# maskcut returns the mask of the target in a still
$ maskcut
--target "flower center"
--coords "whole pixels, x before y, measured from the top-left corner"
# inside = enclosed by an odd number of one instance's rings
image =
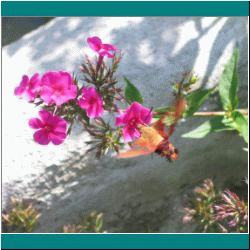
[[[96,98],[92,97],[89,99],[89,104],[92,105],[94,105],[96,102]]]
[[[130,118],[129,124],[130,126],[135,127],[139,124],[139,122],[137,118],[135,117],[131,119]]]
[[[26,86],[26,89],[29,90],[31,90],[34,86],[34,85],[30,80]]]
[[[54,92],[54,94],[58,96],[61,95],[65,94],[64,93],[64,89],[63,86],[59,85],[55,85],[53,86]]]
[[[53,126],[49,124],[47,124],[44,128],[46,131],[47,132],[49,133],[52,132],[53,128]]]

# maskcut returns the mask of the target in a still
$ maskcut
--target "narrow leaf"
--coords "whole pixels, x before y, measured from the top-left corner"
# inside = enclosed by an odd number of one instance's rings
[[[143,104],[143,100],[142,96],[136,87],[125,77],[124,78],[124,79],[126,83],[125,94],[126,98],[132,102],[136,101],[142,104]]]
[[[232,117],[236,124],[235,129],[237,129],[239,132],[243,137],[246,143],[248,143],[248,122],[244,115],[243,115],[238,111],[233,111],[232,113]]]
[[[79,113],[80,113],[81,118],[86,121],[87,125],[89,125],[89,122],[90,120],[85,111],[86,110],[80,109]]]
[[[198,110],[205,100],[207,99],[214,89],[213,87],[212,89],[200,90],[193,92],[189,95],[186,98],[188,102],[188,107],[183,116],[186,118],[190,117],[194,112],[198,111]]]
[[[196,138],[196,139],[205,137],[207,135],[210,133],[214,132],[218,132],[227,130],[231,130],[232,128],[225,125],[223,119],[225,118],[221,117],[217,117],[210,120],[209,120],[205,122],[201,125],[192,131],[182,135],[182,137],[187,138]]]
[[[238,80],[237,65],[239,52],[237,46],[234,50],[233,54],[228,64],[226,65],[221,78],[220,81],[219,88],[219,92],[224,110],[231,110],[231,111],[237,108],[238,104],[238,98],[237,94],[238,88]]]

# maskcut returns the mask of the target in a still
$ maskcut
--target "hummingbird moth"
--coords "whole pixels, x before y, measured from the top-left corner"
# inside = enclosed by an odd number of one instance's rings
[[[156,153],[163,157],[167,158],[170,161],[178,159],[178,150],[170,143],[169,139],[170,135],[174,132],[178,119],[179,120],[186,108],[186,101],[184,98],[178,97],[174,104],[174,112],[171,114],[175,120],[173,124],[170,126],[168,131],[165,130],[165,126],[164,119],[168,116],[168,112],[165,114],[157,121],[150,126],[139,125],[139,129],[141,133],[140,138],[133,142],[130,149],[119,152],[116,156],[118,158],[130,158],[145,155],[149,155],[153,153]]]

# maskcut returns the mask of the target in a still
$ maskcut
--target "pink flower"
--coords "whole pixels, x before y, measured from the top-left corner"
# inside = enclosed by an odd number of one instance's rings
[[[102,42],[100,38],[98,37],[89,37],[87,40],[88,43],[91,48],[95,51],[99,53],[99,55],[103,57],[106,56],[113,59],[114,55],[111,54],[110,51],[118,51],[118,47],[117,49],[114,45],[108,44],[102,44]]]
[[[34,129],[39,129],[34,135],[34,140],[38,143],[42,145],[48,145],[51,141],[54,145],[58,145],[62,143],[66,137],[67,122],[63,119],[57,116],[53,115],[48,111],[47,110],[43,110],[39,112],[39,116],[41,117],[41,120],[37,118],[31,118],[29,122],[29,126]]]
[[[101,96],[97,93],[95,88],[91,87],[92,88],[83,88],[82,91],[82,96],[79,100],[78,105],[83,109],[85,109],[89,118],[95,118],[100,117],[102,116],[104,112],[103,105],[103,100]]]
[[[152,119],[152,113],[150,109],[143,107],[140,103],[136,102],[133,102],[129,108],[125,111],[125,113],[120,116],[116,117],[116,125],[118,126],[125,125],[123,129],[123,131],[124,141],[127,142],[131,141],[135,138],[139,138],[140,136],[140,132],[138,128],[138,125],[142,124],[140,125],[150,124],[150,123]]]
[[[15,88],[14,93],[15,95],[20,96],[25,95],[25,96],[28,100],[29,101],[33,101],[37,96],[39,92],[40,88],[40,82],[39,75],[37,72],[36,75],[35,73],[31,79],[26,75],[25,74],[22,78],[22,80],[19,86]]]
[[[72,99],[76,98],[77,94],[77,88],[75,84],[74,86],[73,80],[71,76],[68,72],[57,72],[51,71],[46,73],[42,76],[41,83],[43,88],[40,94],[41,99],[46,103],[49,105],[55,102],[58,107],[62,104],[67,102]]]

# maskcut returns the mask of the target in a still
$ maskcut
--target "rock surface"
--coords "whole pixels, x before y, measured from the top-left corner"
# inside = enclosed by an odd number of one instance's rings
[[[93,156],[85,155],[86,147],[84,143],[88,138],[79,125],[75,126],[72,134],[63,145],[57,146],[50,145],[45,147],[37,144],[33,141],[33,131],[28,126],[28,120],[33,117],[37,117],[38,110],[24,100],[19,100],[13,93],[14,89],[20,82],[23,74],[32,75],[37,72],[41,74],[49,70],[61,70],[77,72],[84,53],[95,56],[87,45],[86,40],[88,36],[100,36],[105,43],[112,43],[125,53],[119,69],[120,84],[123,85],[123,74],[139,88],[145,99],[145,106],[157,108],[172,103],[171,84],[180,79],[182,73],[187,70],[192,70],[202,77],[198,87],[208,88],[217,84],[224,65],[230,57],[234,46],[238,42],[240,54],[238,67],[240,86],[240,107],[247,107],[248,71],[248,17],[80,17],[76,18],[56,18],[47,24],[28,34],[3,49],[2,90],[2,119],[2,154],[3,208],[7,207],[9,197],[19,195],[25,198],[35,199],[42,212],[39,225],[35,229],[35,233],[44,233],[61,232],[64,224],[81,223],[80,218],[93,210],[104,213],[104,223],[109,232],[146,232],[150,231],[165,233],[192,232],[194,227],[183,225],[181,221],[183,200],[187,189],[192,188],[206,178],[213,178],[220,187],[230,178],[240,179],[247,175],[248,154],[241,149],[246,146],[238,134],[224,133],[212,134],[203,139],[197,140],[181,138],[182,134],[192,130],[205,120],[201,118],[192,118],[180,123],[171,141],[180,150],[180,160],[170,163],[156,155],[125,160],[119,160],[107,157],[101,161],[94,160]],[[216,97],[212,100],[207,101],[203,109],[218,110],[219,106]]]

